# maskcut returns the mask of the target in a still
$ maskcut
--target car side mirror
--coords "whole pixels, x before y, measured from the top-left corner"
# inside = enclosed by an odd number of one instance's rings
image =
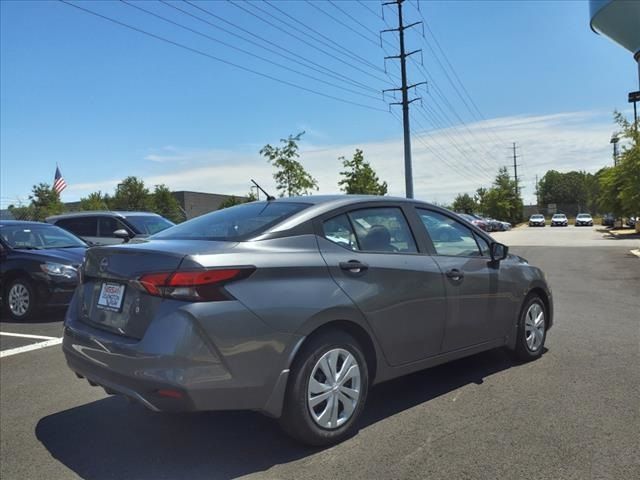
[[[492,261],[499,261],[507,258],[508,254],[508,248],[506,245],[496,242],[492,243],[490,248],[491,256]]]
[[[130,238],[130,235],[128,231],[124,229],[118,229],[113,232],[113,235],[117,238],[124,240],[124,242],[128,242]]]

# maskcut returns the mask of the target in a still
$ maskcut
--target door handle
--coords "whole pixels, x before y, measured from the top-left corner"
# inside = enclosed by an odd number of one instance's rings
[[[455,281],[461,281],[464,277],[464,273],[458,269],[452,269],[448,271],[447,270],[446,275],[447,277]]]
[[[340,262],[339,265],[340,268],[350,273],[357,274],[364,272],[368,269],[368,265],[356,260],[352,260],[347,262]]]

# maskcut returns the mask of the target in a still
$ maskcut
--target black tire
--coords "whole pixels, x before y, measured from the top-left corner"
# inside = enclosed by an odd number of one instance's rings
[[[548,315],[547,309],[545,303],[539,295],[533,294],[526,299],[523,305],[518,323],[518,330],[514,352],[517,359],[525,362],[534,360],[538,358],[542,355],[546,338]],[[531,348],[527,340],[527,330],[526,325],[528,313],[533,305],[537,305],[543,314],[544,325],[541,339],[534,349]]]
[[[289,436],[302,443],[312,446],[324,446],[339,443],[354,433],[356,424],[365,404],[369,386],[368,369],[365,357],[359,344],[352,336],[342,330],[328,330],[311,337],[298,354],[292,365],[284,403],[283,413],[279,421],[282,428]],[[360,373],[360,394],[352,414],[341,426],[331,429],[324,428],[317,424],[311,415],[307,400],[307,395],[310,378],[314,368],[324,354],[335,349],[347,350],[354,358],[358,365]]]
[[[38,306],[37,295],[31,282],[26,277],[19,277],[12,280],[7,286],[3,294],[3,303],[6,311],[10,318],[17,321],[26,321],[32,318],[38,310]],[[10,294],[14,288],[20,289],[22,286],[28,297],[28,306],[24,313],[20,313],[11,308],[10,302],[11,304]]]

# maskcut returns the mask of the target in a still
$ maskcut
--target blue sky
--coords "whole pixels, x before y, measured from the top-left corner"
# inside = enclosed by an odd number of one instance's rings
[[[271,167],[257,154],[261,146],[304,129],[302,162],[319,181],[322,193],[337,192],[338,157],[360,147],[396,195],[404,194],[401,125],[382,102],[379,90],[393,87],[398,77],[398,67],[389,61],[385,75],[382,57],[395,54],[396,36],[387,33],[383,51],[374,33],[397,20],[394,8],[386,7],[383,21],[379,2],[329,2],[275,1],[264,3],[196,2],[218,19],[187,3],[171,0],[169,4],[191,13],[192,17],[158,1],[132,2],[137,6],[199,32],[194,33],[122,2],[76,2],[80,6],[186,46],[297,85],[372,107],[368,109],[309,93],[171,45],[58,2],[1,1],[0,90],[0,205],[26,201],[32,184],[52,181],[57,162],[70,187],[62,193],[65,201],[76,200],[94,190],[111,191],[120,179],[134,174],[151,184],[166,183],[170,188],[241,194],[248,192],[250,176],[272,189]],[[525,200],[532,200],[534,175],[543,175],[547,168],[595,170],[610,161],[611,111],[629,109],[625,94],[638,88],[637,68],[629,52],[590,31],[587,1],[492,2],[474,1],[419,2],[404,2],[405,21],[425,20],[447,57],[441,53],[428,29],[423,40],[420,27],[407,34],[407,49],[423,48],[424,68],[409,64],[411,82],[430,81],[416,92],[424,101],[413,105],[415,196],[438,202],[449,202],[457,193],[488,185],[500,165],[507,164],[511,141],[520,147]],[[203,19],[273,49],[269,52],[206,23]],[[479,110],[475,109],[446,63],[450,62]],[[211,40],[211,37],[264,57],[265,61]],[[310,65],[330,73],[331,77],[305,67]],[[297,31],[282,23],[297,20]],[[308,76],[335,83],[335,87],[312,79]],[[274,62],[308,75],[277,67]],[[219,18],[243,28],[244,33]]]

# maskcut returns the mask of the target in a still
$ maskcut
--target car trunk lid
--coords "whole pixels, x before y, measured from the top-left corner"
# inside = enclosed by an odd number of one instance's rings
[[[148,294],[140,285],[138,280],[142,275],[157,272],[171,273],[181,269],[197,269],[203,267],[189,257],[205,252],[208,254],[227,251],[237,244],[229,242],[159,240],[154,241],[90,248],[87,253],[78,290],[80,320],[95,327],[132,338],[141,339],[150,323],[166,299]]]

